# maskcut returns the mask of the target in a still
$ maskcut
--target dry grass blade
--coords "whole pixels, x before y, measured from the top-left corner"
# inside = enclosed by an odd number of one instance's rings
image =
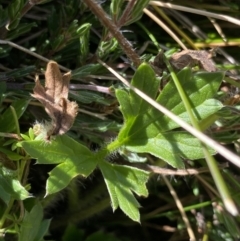
[[[45,62],[49,62],[50,60],[40,55],[25,48],[10,41],[6,40],[0,40],[0,44],[7,44],[12,47],[13,47],[22,51],[39,59]],[[63,70],[64,71],[71,71],[63,66],[59,65],[59,68]]]
[[[168,188],[171,194],[174,199],[177,206],[182,216],[182,218],[186,226],[187,230],[189,236],[191,241],[196,241],[196,237],[195,236],[192,228],[188,218],[185,212],[182,204],[176,192],[169,181],[168,180],[165,176],[162,176],[162,177]]]
[[[187,48],[184,44],[172,30],[165,24],[150,11],[149,10],[145,8],[144,10],[143,10],[146,15],[147,15],[161,27],[178,43],[183,49],[187,49]]]
[[[213,18],[222,20],[227,21],[240,26],[240,20],[237,19],[226,15],[211,13],[213,12],[209,12],[202,10],[198,10],[198,9],[181,6],[173,4],[160,2],[161,1],[150,1],[150,5],[153,5],[168,8],[177,10],[182,11],[193,13],[201,15],[208,17],[212,17]]]

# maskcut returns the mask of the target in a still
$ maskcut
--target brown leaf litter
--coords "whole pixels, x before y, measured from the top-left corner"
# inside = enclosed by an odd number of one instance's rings
[[[76,116],[78,112],[78,106],[76,102],[72,102],[68,100],[69,84],[71,77],[71,73],[69,72],[62,75],[60,71],[57,62],[51,61],[47,64],[47,68],[45,74],[45,87],[42,86],[37,76],[35,82],[35,87],[34,87],[32,96],[41,102],[45,108],[46,111],[52,120],[50,126],[49,130],[48,130],[46,139],[50,140],[51,136],[61,135],[67,132],[72,126],[74,122]]]
[[[212,57],[214,54],[214,50],[210,51],[202,50],[182,50],[181,52],[175,53],[170,57],[169,61],[172,66],[177,70],[180,70],[187,66],[190,67],[199,66],[199,68],[208,72],[213,72],[217,71],[217,69],[213,60],[212,61]],[[157,74],[162,75],[163,70],[165,70],[166,66],[163,60],[163,52],[159,52],[157,56],[155,58],[152,64],[153,67],[157,73]]]
[[[183,50],[182,52],[176,53],[172,55],[169,61],[175,68],[180,70],[181,69],[187,66],[191,67],[197,65],[199,65],[201,69],[203,69],[208,72],[214,72],[217,70],[213,61],[211,58],[212,58],[212,54],[207,51],[203,50]]]

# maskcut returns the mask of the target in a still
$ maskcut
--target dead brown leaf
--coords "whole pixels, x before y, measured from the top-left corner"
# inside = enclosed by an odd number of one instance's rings
[[[213,60],[212,59],[212,55],[213,55],[210,51],[200,50],[183,50],[183,51],[176,53],[175,53],[170,57],[169,61],[173,67],[177,70],[180,70],[187,66],[190,67],[199,66],[201,70],[202,69],[208,72],[213,72],[217,71],[217,69]],[[159,52],[152,63],[152,66],[158,75],[161,76],[163,71],[163,70],[167,69],[163,59],[163,52]]]
[[[177,69],[179,70],[187,66],[191,67],[197,65],[199,65],[201,69],[205,69],[204,70],[209,72],[213,72],[217,70],[213,61],[211,58],[212,57],[210,53],[207,51],[203,50],[197,51],[199,50],[184,50],[180,52],[173,54],[170,59],[170,63]]]
[[[51,136],[57,135],[61,135],[67,132],[72,126],[78,111],[78,106],[76,102],[72,102],[68,100],[69,84],[71,77],[71,73],[69,72],[63,75],[61,73],[56,62],[51,61],[47,64],[47,68],[45,74],[45,87],[42,86],[37,76],[35,85],[32,96],[40,101],[44,106],[46,111],[50,117],[52,121],[51,123],[51,127],[47,134],[47,139],[50,139]]]

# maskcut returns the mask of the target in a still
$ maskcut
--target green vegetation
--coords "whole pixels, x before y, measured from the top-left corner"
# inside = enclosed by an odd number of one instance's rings
[[[136,1],[110,0],[103,1],[87,0],[52,1],[48,0],[13,0],[0,2],[0,156],[0,240],[40,241],[47,240],[87,240],[166,240],[204,240],[231,241],[240,239],[240,221],[237,208],[240,204],[239,169],[240,165],[239,148],[239,69],[237,49],[240,43],[237,33],[240,26],[238,2],[217,1],[213,3],[184,1],[171,5],[158,1],[140,0]]]

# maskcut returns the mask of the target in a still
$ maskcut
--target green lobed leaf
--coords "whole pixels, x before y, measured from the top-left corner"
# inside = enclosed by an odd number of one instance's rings
[[[87,148],[66,135],[55,137],[57,138],[50,143],[47,143],[43,141],[24,141],[21,143],[26,152],[32,156],[32,157],[37,158],[37,164],[59,164],[48,174],[50,175],[47,181],[46,194],[47,195],[57,192],[61,190],[67,186],[73,178],[79,175],[86,177],[96,168],[97,162],[94,154]]]
[[[202,158],[203,154],[199,142],[193,137],[185,133],[177,132],[167,132],[173,129],[179,127],[178,125],[151,106],[140,97],[130,90],[128,94],[125,90],[117,90],[116,94],[121,106],[120,108],[124,117],[124,125],[119,134],[118,139],[119,143],[131,151],[141,152],[148,152],[162,159],[174,167],[181,168],[185,167],[181,157],[192,159]],[[215,73],[200,73],[192,76],[192,72],[186,68],[179,73],[178,76],[184,89],[189,97],[189,100],[192,105],[195,115],[199,121],[211,115],[222,108],[222,104],[216,100],[210,99],[216,92],[222,80],[223,74],[219,72]],[[164,88],[158,97],[156,101],[170,110],[182,118],[189,123],[190,120],[175,86],[171,80]],[[159,83],[152,69],[146,64],[142,64],[138,69],[133,77],[132,84],[144,92],[155,100],[158,89]],[[212,154],[215,153],[211,150]]]
[[[23,158],[24,157],[18,154],[19,153],[14,152],[2,147],[0,147],[0,152],[4,153],[10,160],[17,161]]]
[[[12,192],[12,196],[16,199],[24,200],[25,199],[30,197],[29,193],[28,192],[17,179],[11,179],[9,183],[11,186]]]
[[[7,193],[1,185],[2,185],[1,183],[0,188],[0,198],[7,206],[11,198],[11,196],[8,192]],[[1,176],[0,179],[1,181]]]
[[[24,241],[28,240],[31,241],[37,241],[42,240],[42,239],[48,228],[50,224],[50,220],[43,220],[43,208],[40,203],[37,203],[31,210],[30,212],[25,211],[25,215],[21,224],[20,228],[19,237],[19,241]]]
[[[23,200],[31,196],[29,194],[28,192],[14,176],[8,175],[6,173],[5,174],[1,168],[0,175],[0,183],[1,189],[5,190],[3,191],[5,192],[1,194],[1,198],[6,202],[10,201],[9,200],[9,195],[13,198],[19,200]],[[9,172],[11,173],[11,169]]]
[[[99,167],[102,173],[110,195],[113,210],[115,211],[119,206],[123,212],[133,220],[139,222],[140,222],[139,210],[138,209],[140,206],[133,194],[133,192],[140,196],[147,196],[148,192],[146,187],[146,183],[149,177],[149,173],[145,171],[135,168],[127,166],[122,166],[113,164],[106,162],[99,163]]]
[[[121,106],[120,108],[124,117],[125,123],[125,125],[123,129],[125,128],[127,129],[131,128],[130,124],[134,124],[131,122],[135,122],[138,118],[139,117],[140,118],[146,114],[152,108],[147,102],[137,95],[131,90],[129,91],[129,95],[126,91],[122,90],[116,90],[116,94]],[[138,69],[135,74],[131,83],[134,86],[144,91],[144,93],[153,98],[156,98],[157,93],[159,85],[159,81],[156,77],[155,79],[155,74],[151,68],[146,64],[144,62]],[[121,133],[118,135],[121,136]]]
[[[203,102],[198,106],[192,109],[194,113],[195,118],[196,118],[202,121],[201,122],[218,111],[223,108],[223,104],[219,101],[215,99],[208,99]],[[189,123],[190,121],[188,114],[185,112],[182,113],[178,116],[183,119],[185,121]],[[172,129],[178,127],[173,121],[168,123],[168,128]],[[212,123],[213,125],[213,122]]]
[[[118,149],[118,153],[126,160],[131,163],[135,163],[146,162],[147,160],[147,158],[146,157],[142,157],[137,154],[135,150],[135,152],[132,152],[128,150],[123,146],[122,147]]]
[[[81,129],[82,128],[93,131],[95,130],[96,131],[105,132],[111,130],[115,131],[119,131],[122,125],[112,120],[108,119],[104,120],[100,120],[93,117],[90,117],[86,115],[81,115],[81,118],[77,118],[74,123],[73,128]]]
[[[147,152],[157,156],[164,160],[168,160],[168,163],[173,166],[178,162],[178,168],[184,168],[184,165],[182,165],[182,158],[193,160],[203,158],[202,150],[202,146],[200,142],[194,137],[186,132],[182,131],[177,131],[173,132],[166,132],[160,133],[153,138],[149,138],[145,141],[139,139],[134,141],[134,145],[129,146],[128,149],[131,151],[141,153]],[[214,150],[210,149],[210,154],[215,154]]]
[[[35,136],[34,133],[33,128],[29,128],[28,135],[29,136],[25,139],[30,140],[34,140]]]
[[[14,131],[15,127],[15,120],[14,120],[12,112],[10,108],[8,108],[4,113],[0,115],[0,132],[10,132]],[[23,99],[21,100],[17,100],[12,103],[12,107],[15,109],[18,119],[20,118],[25,111],[27,107],[30,100]]]
[[[193,75],[190,68],[185,68],[177,74],[177,76],[186,94],[189,98],[189,102],[191,103],[195,117],[199,120],[204,119],[221,109],[223,106],[220,102],[214,99],[211,99],[217,92],[224,76],[223,72],[199,72]],[[174,83],[171,80],[164,88],[160,94],[156,101],[164,106],[183,119],[190,124],[190,120],[185,109],[180,96],[178,93]],[[167,117],[160,113],[158,115],[157,110],[153,110],[165,124],[162,128],[163,131],[170,130],[180,126],[174,122]]]
[[[41,241],[45,240],[43,238],[47,233],[48,231],[52,220],[50,219],[44,219],[46,220],[42,220],[42,222],[41,222],[37,232],[36,237],[34,241]]]

